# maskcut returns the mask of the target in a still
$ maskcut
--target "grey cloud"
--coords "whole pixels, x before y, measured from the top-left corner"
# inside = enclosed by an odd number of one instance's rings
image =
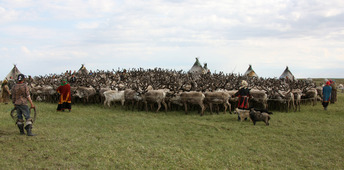
[[[229,66],[242,64],[240,72],[246,71],[248,63],[260,65],[255,71],[265,74],[263,69],[269,68],[273,65],[278,68],[284,69],[286,63],[278,63],[278,61],[288,62],[291,66],[300,67],[299,63],[287,60],[289,56],[307,59],[312,56],[314,60],[307,68],[321,68],[331,64],[320,66],[326,50],[331,52],[325,55],[340,57],[343,43],[343,12],[344,4],[340,1],[300,1],[296,0],[286,1],[253,1],[249,0],[235,1],[207,1],[187,0],[183,1],[175,0],[151,1],[114,1],[110,0],[94,1],[81,1],[26,1],[17,5],[18,1],[6,1],[7,3],[0,2],[0,6],[6,11],[0,9],[1,17],[9,14],[10,9],[17,14],[27,14],[14,17],[6,22],[6,25],[0,28],[0,36],[8,43],[0,42],[0,45],[8,50],[0,50],[7,56],[19,56],[23,54],[12,52],[24,45],[32,52],[31,57],[36,63],[39,59],[34,60],[34,56],[48,56],[43,62],[48,65],[52,58],[64,57],[72,64],[67,67],[79,67],[80,63],[95,63],[94,67],[105,68],[112,62],[122,67],[153,67],[158,66],[170,68],[174,67],[189,69],[193,63],[196,56],[200,56],[203,62],[208,62],[210,68],[230,72],[234,69]],[[268,58],[277,57],[272,61],[261,61],[264,56]],[[175,56],[179,57],[178,61],[173,60]],[[20,32],[25,34],[13,35]],[[64,67],[60,66],[53,71]],[[343,63],[339,59],[337,63]],[[100,57],[102,61],[96,60]],[[26,11],[27,7],[31,11]],[[23,28],[28,28],[22,32]]]

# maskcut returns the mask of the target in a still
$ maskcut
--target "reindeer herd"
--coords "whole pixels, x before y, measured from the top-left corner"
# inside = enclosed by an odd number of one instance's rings
[[[208,110],[212,114],[214,108],[218,114],[219,111],[230,112],[236,107],[237,102],[237,98],[231,96],[239,89],[241,80],[245,80],[249,83],[250,92],[252,96],[249,101],[251,107],[282,111],[300,111],[301,104],[312,103],[314,106],[321,97],[321,87],[317,87],[314,82],[306,80],[290,81],[292,80],[282,80],[274,78],[261,78],[249,77],[233,74],[216,73],[200,74],[196,75],[182,71],[170,70],[157,68],[153,69],[141,69],[119,70],[105,71],[97,70],[91,74],[75,73],[76,81],[71,82],[72,103],[85,103],[103,104],[107,107],[111,107],[112,104],[119,105],[124,109],[134,109],[158,112],[163,108],[165,112],[172,110],[184,110],[186,114],[191,109],[198,110],[201,116]],[[37,101],[57,103],[59,95],[55,92],[62,79],[67,78],[68,80],[72,77],[70,71],[59,75],[53,74],[26,79],[30,87],[33,100]]]

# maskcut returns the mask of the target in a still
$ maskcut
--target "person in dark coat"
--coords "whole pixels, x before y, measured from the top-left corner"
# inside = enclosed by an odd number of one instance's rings
[[[72,74],[72,76],[69,81],[71,84],[77,83],[76,82],[76,78],[74,74]]]
[[[328,81],[327,80],[325,87],[324,85],[322,93],[323,95],[323,99],[322,104],[324,108],[324,110],[327,110],[327,108],[331,99],[331,95],[332,87],[329,85],[332,84]]]
[[[248,89],[248,85],[247,81],[243,80],[242,80],[240,89],[231,97],[238,97],[238,109],[248,110],[249,108],[249,103],[248,99],[251,97],[250,93],[250,89]],[[240,120],[240,118],[238,115],[238,120]]]

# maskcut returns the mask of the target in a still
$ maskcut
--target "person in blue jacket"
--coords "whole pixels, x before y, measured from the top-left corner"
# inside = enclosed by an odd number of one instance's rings
[[[331,95],[332,87],[329,85],[332,84],[328,81],[327,81],[325,86],[324,86],[322,91],[323,97],[322,106],[323,104],[324,110],[327,110],[328,105],[331,99]]]

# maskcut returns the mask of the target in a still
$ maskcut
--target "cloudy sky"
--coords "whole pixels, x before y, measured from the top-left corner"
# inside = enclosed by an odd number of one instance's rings
[[[59,74],[68,70],[78,70],[83,63],[90,70],[103,70],[139,68],[157,68],[172,69],[189,71],[198,56],[201,63],[207,63],[209,69],[213,72],[235,73],[244,74],[250,63],[258,76],[266,78],[280,77],[287,65],[296,78],[344,78],[344,0],[336,0],[218,0],[214,1],[192,0],[0,0],[0,54],[1,62],[0,76],[4,78],[16,63],[20,71],[27,75],[37,76],[53,73]]]

